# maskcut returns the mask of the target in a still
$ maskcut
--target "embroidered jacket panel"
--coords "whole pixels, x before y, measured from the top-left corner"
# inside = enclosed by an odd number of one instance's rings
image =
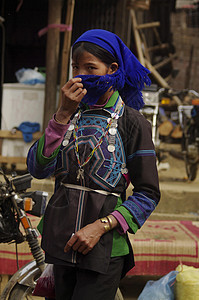
[[[151,126],[147,120],[137,111],[126,106],[123,115],[118,122],[118,128],[123,144],[121,157],[124,157],[124,151],[125,153],[127,166],[131,181],[134,187],[133,194],[123,204],[134,216],[140,226],[142,226],[145,220],[146,220],[157,204],[160,198],[155,152],[153,144],[151,140]],[[37,178],[45,178],[55,174],[61,167],[61,163],[60,159],[63,151],[61,149],[54,158],[52,154],[52,159],[47,165],[39,165],[37,162],[36,157],[38,142],[36,142],[31,148],[28,154],[27,161],[28,169],[33,176]],[[109,174],[109,176],[106,180],[106,182],[103,181],[100,187],[105,186],[107,190],[111,190],[111,184],[115,192],[122,192],[121,187],[116,190],[113,183],[118,181],[118,177],[113,172],[113,176]],[[93,179],[99,182],[102,179],[95,174],[91,171]],[[102,169],[98,168],[98,173],[103,172],[105,173],[105,167]],[[123,179],[123,191],[126,187],[126,183]],[[115,165],[117,170],[118,163],[116,161]],[[60,183],[56,182],[56,187]],[[120,178],[123,178],[120,173]],[[133,207],[136,208],[134,212]],[[120,146],[119,141],[118,144]]]

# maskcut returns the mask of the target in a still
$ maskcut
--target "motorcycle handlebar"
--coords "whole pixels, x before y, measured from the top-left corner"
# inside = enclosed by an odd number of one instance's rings
[[[16,203],[19,208],[35,216],[40,217],[44,215],[45,210],[47,202],[48,194],[47,192],[39,191],[33,191],[27,192],[26,190],[31,187],[31,182],[32,178],[31,174],[27,174],[15,177],[10,179],[6,176],[2,170],[0,170],[0,174],[4,176],[5,183],[1,183],[0,189],[1,193],[1,199],[3,202],[7,198],[11,197]]]

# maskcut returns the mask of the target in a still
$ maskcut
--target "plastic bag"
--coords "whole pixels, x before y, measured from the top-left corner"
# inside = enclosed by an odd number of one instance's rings
[[[32,133],[40,131],[40,124],[36,122],[30,122],[26,121],[28,122],[23,122],[16,128],[22,132],[24,141],[27,143],[31,142],[33,139]]]
[[[29,69],[21,68],[23,69],[19,69],[15,74],[19,83],[28,84],[35,85],[33,84],[41,83],[45,83],[45,76],[43,76],[39,71],[38,73],[37,69],[33,69],[27,68]]]
[[[179,273],[176,271],[172,271],[166,275],[158,280],[157,281],[153,281],[151,280],[147,282],[142,292],[138,298],[138,300],[174,300],[174,284],[176,279],[176,275]]]
[[[198,300],[199,298],[199,269],[191,266],[181,265],[180,265],[175,269],[180,272],[178,274],[176,277],[176,281],[175,290],[176,300]]]
[[[48,264],[37,281],[33,294],[34,296],[47,297],[53,299],[55,299],[55,286],[54,279],[53,266],[52,264]]]

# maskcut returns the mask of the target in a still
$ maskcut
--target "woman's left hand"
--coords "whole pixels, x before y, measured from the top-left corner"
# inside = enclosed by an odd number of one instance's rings
[[[99,221],[101,220],[97,220],[93,223],[89,224],[86,226],[82,228],[73,235],[66,244],[63,251],[68,252],[71,248],[75,251],[77,251],[85,255],[90,251],[91,251],[96,244],[97,244],[101,237],[105,232],[104,229],[104,225]]]

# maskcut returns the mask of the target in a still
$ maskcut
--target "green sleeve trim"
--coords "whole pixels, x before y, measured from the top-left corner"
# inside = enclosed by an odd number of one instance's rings
[[[127,223],[129,227],[133,232],[134,233],[136,233],[138,229],[139,229],[138,224],[133,221],[133,218],[131,214],[125,207],[121,206],[115,209],[115,210],[119,212],[123,216]]]
[[[122,202],[122,198],[120,197],[118,197],[118,200],[114,210],[118,210],[116,209],[121,206]]]
[[[129,252],[129,247],[127,241],[127,237],[128,236],[119,234],[117,230],[113,230],[113,244],[112,248],[111,257],[122,256],[127,255]]]
[[[47,157],[43,155],[43,151],[45,140],[45,134],[43,134],[41,138],[40,138],[38,143],[37,154],[36,158],[38,163],[41,165],[46,165],[56,158],[56,157],[58,154],[60,147],[59,145],[57,149],[55,149],[55,150],[50,157]]]

